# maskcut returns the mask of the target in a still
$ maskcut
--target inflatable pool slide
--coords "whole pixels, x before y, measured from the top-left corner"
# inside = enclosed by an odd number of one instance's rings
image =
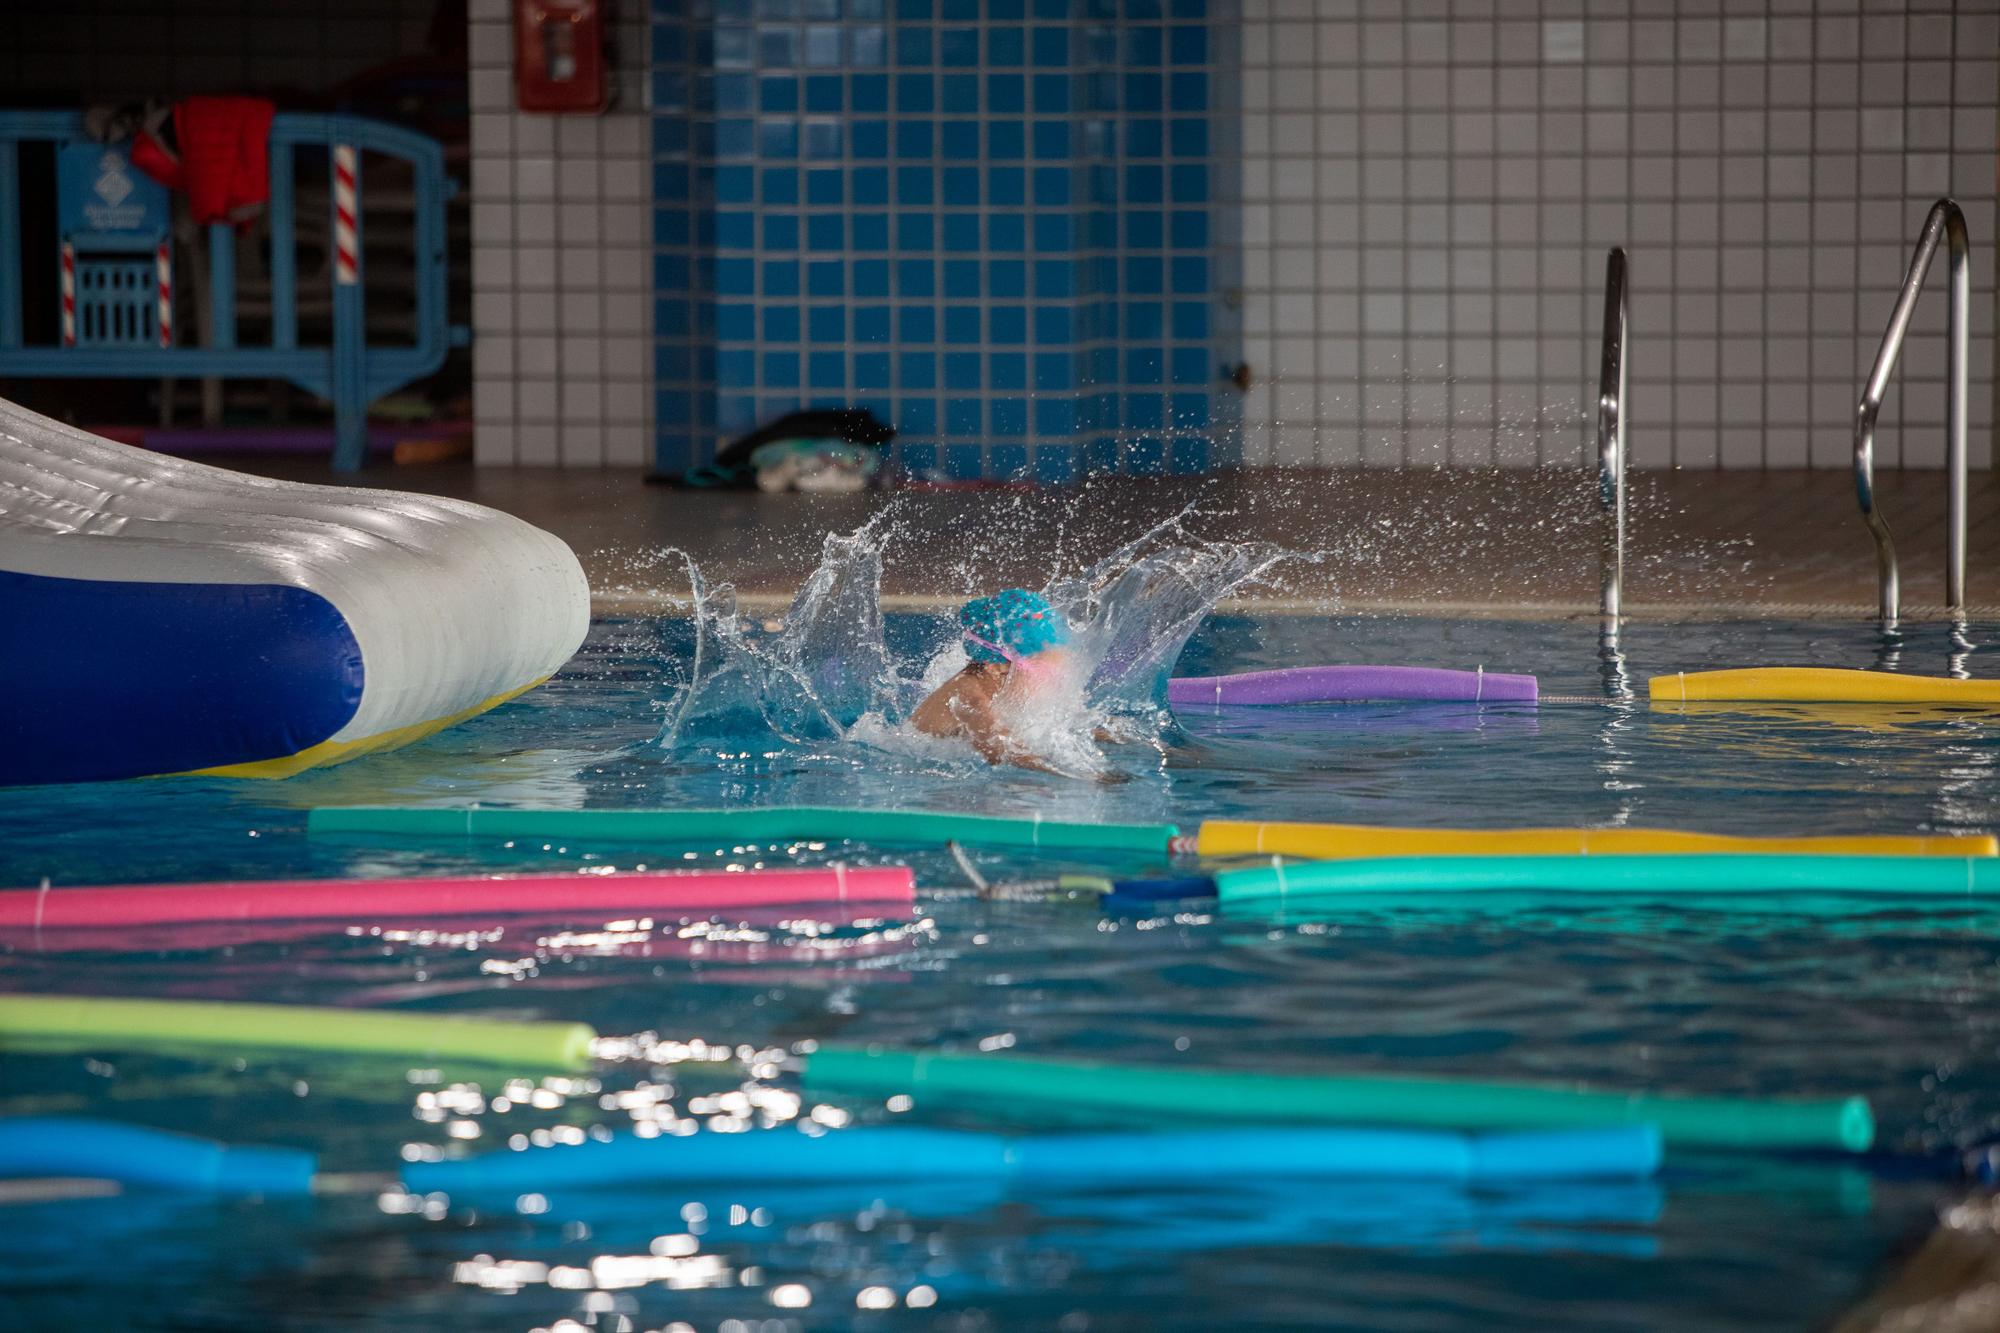
[[[377,489],[302,484],[258,478],[114,443],[0,400],[0,784],[67,782],[186,773],[276,778],[411,742],[526,692],[553,674],[579,646],[588,625],[589,592],[578,560],[561,540],[518,519],[469,502]]]

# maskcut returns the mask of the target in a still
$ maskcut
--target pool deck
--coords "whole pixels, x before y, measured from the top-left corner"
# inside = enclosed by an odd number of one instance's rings
[[[1075,489],[876,493],[824,496],[681,490],[646,485],[631,471],[484,469],[448,464],[372,468],[351,481],[471,499],[518,515],[563,536],[584,560],[599,611],[663,609],[688,587],[670,547],[688,553],[714,581],[733,581],[747,606],[779,605],[814,567],[826,532],[850,530],[889,506],[895,530],[885,557],[884,596],[891,606],[921,606],[1008,584],[1040,585],[1058,568],[1072,570],[1194,503],[1187,531],[1201,538],[1264,541],[1327,555],[1316,562],[1295,562],[1276,585],[1240,599],[1262,610],[1310,613],[1338,609],[1549,617],[1595,613],[1601,528],[1593,477],[1583,470],[1461,471],[1425,470],[1249,471],[1201,478],[1103,479]],[[1795,471],[1646,471],[1632,474],[1625,597],[1627,614],[1640,618],[1730,614],[1866,618],[1876,606],[1875,559],[1847,472]],[[1885,471],[1877,492],[1900,547],[1905,619],[1942,619],[1945,483],[1940,471]],[[1975,618],[1993,617],[2000,600],[2000,480],[1983,470],[1970,479],[1968,582]],[[268,475],[315,481],[341,481],[317,462],[239,458],[213,461]]]

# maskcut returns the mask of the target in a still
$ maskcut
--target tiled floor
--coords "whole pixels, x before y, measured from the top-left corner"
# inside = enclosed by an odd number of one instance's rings
[[[758,602],[785,598],[814,566],[825,533],[852,529],[887,506],[896,530],[886,554],[884,587],[894,600],[927,600],[1013,583],[1039,584],[1059,569],[1073,569],[1192,505],[1187,530],[1205,540],[1265,540],[1323,557],[1298,563],[1260,598],[1289,609],[1423,609],[1481,614],[1585,614],[1596,610],[1600,526],[1592,477],[1579,472],[1399,470],[1226,473],[1203,479],[1106,480],[1081,489],[823,497],[680,491],[645,486],[630,473],[438,466],[370,471],[364,483],[460,496],[510,511],[562,535],[584,559],[601,610],[658,605],[687,587],[674,547]],[[1874,553],[1845,472],[1635,472],[1626,578],[1627,613],[1642,617],[1735,610],[1764,614],[1870,615],[1876,595]],[[1937,617],[1942,599],[1944,483],[1942,472],[1883,473],[1878,492],[1901,545],[1906,618]],[[1978,471],[1971,480],[1968,586],[1974,608],[2000,608],[2000,480]],[[304,479],[329,480],[316,466],[239,460],[238,466]]]

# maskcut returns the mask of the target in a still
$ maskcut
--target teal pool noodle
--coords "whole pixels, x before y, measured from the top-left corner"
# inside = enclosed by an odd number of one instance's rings
[[[362,833],[420,837],[476,836],[597,839],[622,842],[659,842],[699,846],[755,841],[857,841],[891,844],[942,845],[953,841],[979,845],[1145,852],[1164,856],[1179,829],[1167,824],[1101,824],[957,814],[948,812],[863,810],[815,807],[782,807],[717,810],[580,810],[485,807],[458,808],[349,806],[314,808],[307,816],[309,834]]]
[[[296,1196],[310,1194],[317,1161],[312,1153],[292,1148],[227,1145],[191,1136],[96,1119],[60,1117],[0,1119],[0,1178],[70,1177],[112,1181],[129,1186],[224,1195]]]
[[[413,1192],[514,1193],[581,1188],[616,1188],[642,1182],[913,1181],[986,1178],[1041,1186],[1096,1181],[1160,1183],[1227,1183],[1249,1178],[1402,1179],[1456,1183],[1649,1177],[1659,1168],[1660,1135],[1650,1124],[1492,1136],[1389,1129],[1268,1127],[1166,1132],[1053,1134],[1016,1137],[926,1128],[869,1127],[812,1135],[789,1129],[647,1137],[628,1134],[576,1145],[552,1145],[404,1167],[404,1183]]]
[[[1530,890],[1614,894],[1753,894],[1806,891],[1892,896],[2000,896],[2000,858],[1972,857],[1698,853],[1614,855],[1427,856],[1281,862],[1219,872],[1216,877],[1219,900],[1225,904],[1363,894],[1459,893]]]
[[[1875,1138],[1872,1109],[1862,1097],[1755,1100],[1528,1083],[1372,1074],[1278,1074],[990,1055],[929,1053],[824,1044],[808,1056],[801,1081],[809,1096],[850,1095],[877,1099],[910,1093],[922,1104],[975,1108],[1002,1104],[1018,1115],[1036,1109],[1179,1124],[1194,1115],[1207,1121],[1377,1126],[1462,1130],[1525,1130],[1597,1128],[1636,1124],[1655,1124],[1668,1146],[1865,1151]]]

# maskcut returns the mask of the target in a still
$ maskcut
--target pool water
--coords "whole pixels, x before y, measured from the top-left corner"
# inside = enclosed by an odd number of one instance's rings
[[[1919,1159],[2000,1131],[2000,911],[1958,903],[1850,901],[1837,913],[1746,903],[1515,899],[1111,920],[1076,902],[977,902],[948,854],[846,845],[700,848],[306,837],[303,812],[319,804],[480,802],[584,807],[818,804],[1195,824],[1206,816],[1446,825],[1631,824],[1742,833],[1987,832],[2000,828],[2000,718],[1872,710],[1654,711],[1643,702],[1646,675],[1727,666],[1807,663],[1943,674],[1955,650],[1943,627],[1913,627],[1893,643],[1863,625],[1724,622],[1631,626],[1609,662],[1591,622],[1212,616],[1181,657],[1182,675],[1337,660],[1528,671],[1567,703],[1187,710],[1161,739],[1114,746],[1109,783],[998,769],[887,730],[864,740],[661,743],[693,643],[687,619],[600,621],[572,665],[546,688],[416,746],[276,784],[190,779],[0,791],[0,885],[25,885],[636,866],[908,861],[927,891],[914,918],[854,919],[807,911],[630,924],[582,921],[101,937],[57,950],[7,940],[7,990],[268,1001],[573,1019],[676,1043],[572,1081],[498,1069],[477,1075],[318,1055],[209,1060],[162,1055],[0,1057],[0,1114],[92,1114],[234,1140],[312,1146],[332,1171],[383,1171],[422,1146],[488,1150],[540,1127],[628,1126],[641,1117],[802,1116],[785,1076],[746,1086],[735,1063],[690,1057],[692,1043],[771,1050],[818,1038],[1256,1070],[1413,1072],[1741,1095],[1867,1094],[1900,1165],[1679,1153],[1652,1184],[1480,1191],[1265,1181],[1203,1191],[1175,1187],[997,1193],[977,1186],[644,1189],[473,1207],[367,1193],[290,1205],[130,1196],[1,1207],[0,1326],[448,1327],[748,1330],[836,1327],[1121,1329],[1322,1326],[1385,1329],[1819,1327],[1852,1305],[1959,1188],[1923,1175]],[[1001,881],[1072,869],[1145,871],[1144,859],[974,853],[980,874]],[[932,617],[895,616],[890,642],[920,645],[944,632]],[[998,1105],[963,1123],[1032,1128]],[[843,1102],[862,1122],[924,1116]],[[1622,671],[1640,702],[1603,701]]]

